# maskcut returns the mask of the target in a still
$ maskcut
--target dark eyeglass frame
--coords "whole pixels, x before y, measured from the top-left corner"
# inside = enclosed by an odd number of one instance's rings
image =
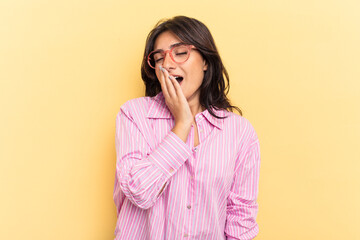
[[[195,46],[183,43],[179,43],[172,46],[171,46],[169,50],[155,50],[149,53],[147,58],[147,62],[150,67],[154,69],[155,69],[155,67],[151,65],[150,60],[151,62],[151,55],[157,53],[162,53],[163,57],[163,61],[165,61],[166,54],[169,53],[171,59],[176,63],[180,64],[185,62],[189,59],[190,55],[191,49],[196,49]],[[173,58],[172,52],[174,48],[178,47],[180,46],[184,46],[188,48],[189,53],[184,61],[179,62],[175,61],[174,56]]]

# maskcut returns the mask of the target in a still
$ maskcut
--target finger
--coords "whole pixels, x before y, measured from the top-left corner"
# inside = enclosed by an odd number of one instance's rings
[[[176,94],[178,99],[183,101],[185,102],[187,101],[185,96],[179,83],[175,78],[171,76],[171,78],[170,78],[173,84]]]
[[[166,87],[170,97],[176,97],[176,92],[172,82],[170,76],[168,72],[165,68],[161,68],[162,71],[164,75]]]
[[[183,93],[182,89],[178,81],[172,76],[170,76],[170,80],[172,81],[175,91],[178,97],[180,97],[184,96]]]
[[[161,87],[164,97],[168,99],[170,97],[169,95],[165,81],[165,77],[162,70],[162,66],[159,66],[160,76],[159,80]]]

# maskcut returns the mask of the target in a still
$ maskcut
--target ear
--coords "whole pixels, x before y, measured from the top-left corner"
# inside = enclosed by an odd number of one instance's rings
[[[206,71],[208,67],[208,65],[206,61],[204,59],[203,62],[203,71]]]

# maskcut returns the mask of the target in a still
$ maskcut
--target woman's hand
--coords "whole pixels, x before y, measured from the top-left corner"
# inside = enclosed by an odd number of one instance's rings
[[[191,112],[187,101],[183,93],[180,85],[175,78],[169,75],[168,71],[164,68],[160,66],[160,76],[159,80],[165,100],[165,102],[174,117],[175,121],[175,125],[172,131],[177,135],[185,142],[189,133],[193,119],[192,113]]]

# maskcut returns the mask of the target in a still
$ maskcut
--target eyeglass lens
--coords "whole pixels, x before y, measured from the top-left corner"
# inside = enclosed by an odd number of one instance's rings
[[[181,46],[177,46],[171,49],[170,54],[175,62],[177,63],[181,63],[185,62],[188,58],[190,52],[189,48],[185,45],[179,45]],[[163,51],[159,51],[161,52],[156,52],[150,55],[150,62],[151,66],[155,68],[156,66],[163,63],[165,56],[165,52]]]

